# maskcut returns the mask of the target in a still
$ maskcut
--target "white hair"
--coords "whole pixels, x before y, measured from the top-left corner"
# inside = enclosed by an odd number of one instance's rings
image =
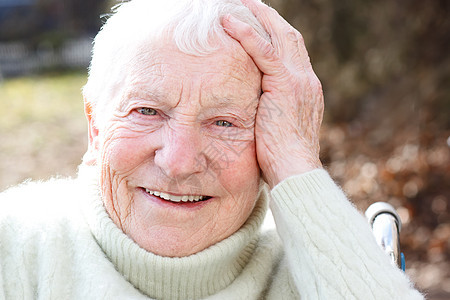
[[[108,101],[114,97],[124,80],[123,68],[130,64],[144,42],[150,43],[155,42],[162,37],[171,37],[180,51],[187,54],[199,56],[206,55],[219,50],[225,40],[231,38],[224,32],[220,19],[226,15],[231,15],[253,27],[263,38],[270,42],[270,38],[252,12],[238,0],[132,0],[113,7],[113,14],[107,21],[95,38],[89,73],[88,81],[83,90],[84,97],[91,105],[98,123],[100,123],[98,111],[104,112],[107,108]]]

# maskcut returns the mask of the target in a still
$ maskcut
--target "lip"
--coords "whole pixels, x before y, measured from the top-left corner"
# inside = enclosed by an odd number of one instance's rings
[[[191,201],[185,202],[174,202],[167,200],[165,200],[157,196],[153,195],[150,194],[145,191],[145,188],[140,187],[139,189],[138,187],[139,192],[143,194],[149,201],[163,207],[175,209],[199,209],[206,205],[214,199],[214,197],[208,198],[210,199],[194,202],[189,202]]]

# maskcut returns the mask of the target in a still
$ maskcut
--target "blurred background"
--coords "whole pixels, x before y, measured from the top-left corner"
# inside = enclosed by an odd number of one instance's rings
[[[303,34],[316,72],[323,83],[326,105],[325,118],[321,136],[321,157],[325,166],[360,210],[364,210],[375,201],[387,201],[397,208],[404,225],[401,234],[402,246],[406,256],[407,273],[416,282],[419,289],[428,294],[428,299],[450,299],[450,44],[450,0],[425,1],[413,0],[394,1],[390,0],[273,0],[269,3]],[[0,0],[0,190],[28,179],[45,179],[55,175],[73,176],[87,145],[86,127],[83,112],[81,89],[86,80],[92,40],[104,20],[101,16],[110,12],[109,8],[117,2],[109,0],[67,1],[47,0]]]

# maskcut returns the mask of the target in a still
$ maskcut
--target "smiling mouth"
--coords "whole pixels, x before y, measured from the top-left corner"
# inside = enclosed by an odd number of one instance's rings
[[[157,191],[153,191],[146,188],[145,187],[145,192],[151,195],[157,196],[163,200],[180,203],[189,202],[193,203],[194,202],[206,201],[207,200],[213,197],[208,196],[198,195],[173,195],[168,193]]]

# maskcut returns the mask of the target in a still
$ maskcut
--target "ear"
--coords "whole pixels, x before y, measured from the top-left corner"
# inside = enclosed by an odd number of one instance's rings
[[[98,153],[99,149],[99,131],[96,125],[94,118],[92,103],[85,98],[84,101],[84,109],[88,124],[88,136],[89,140],[88,149],[83,158],[83,163],[90,165],[95,165],[97,162]]]

